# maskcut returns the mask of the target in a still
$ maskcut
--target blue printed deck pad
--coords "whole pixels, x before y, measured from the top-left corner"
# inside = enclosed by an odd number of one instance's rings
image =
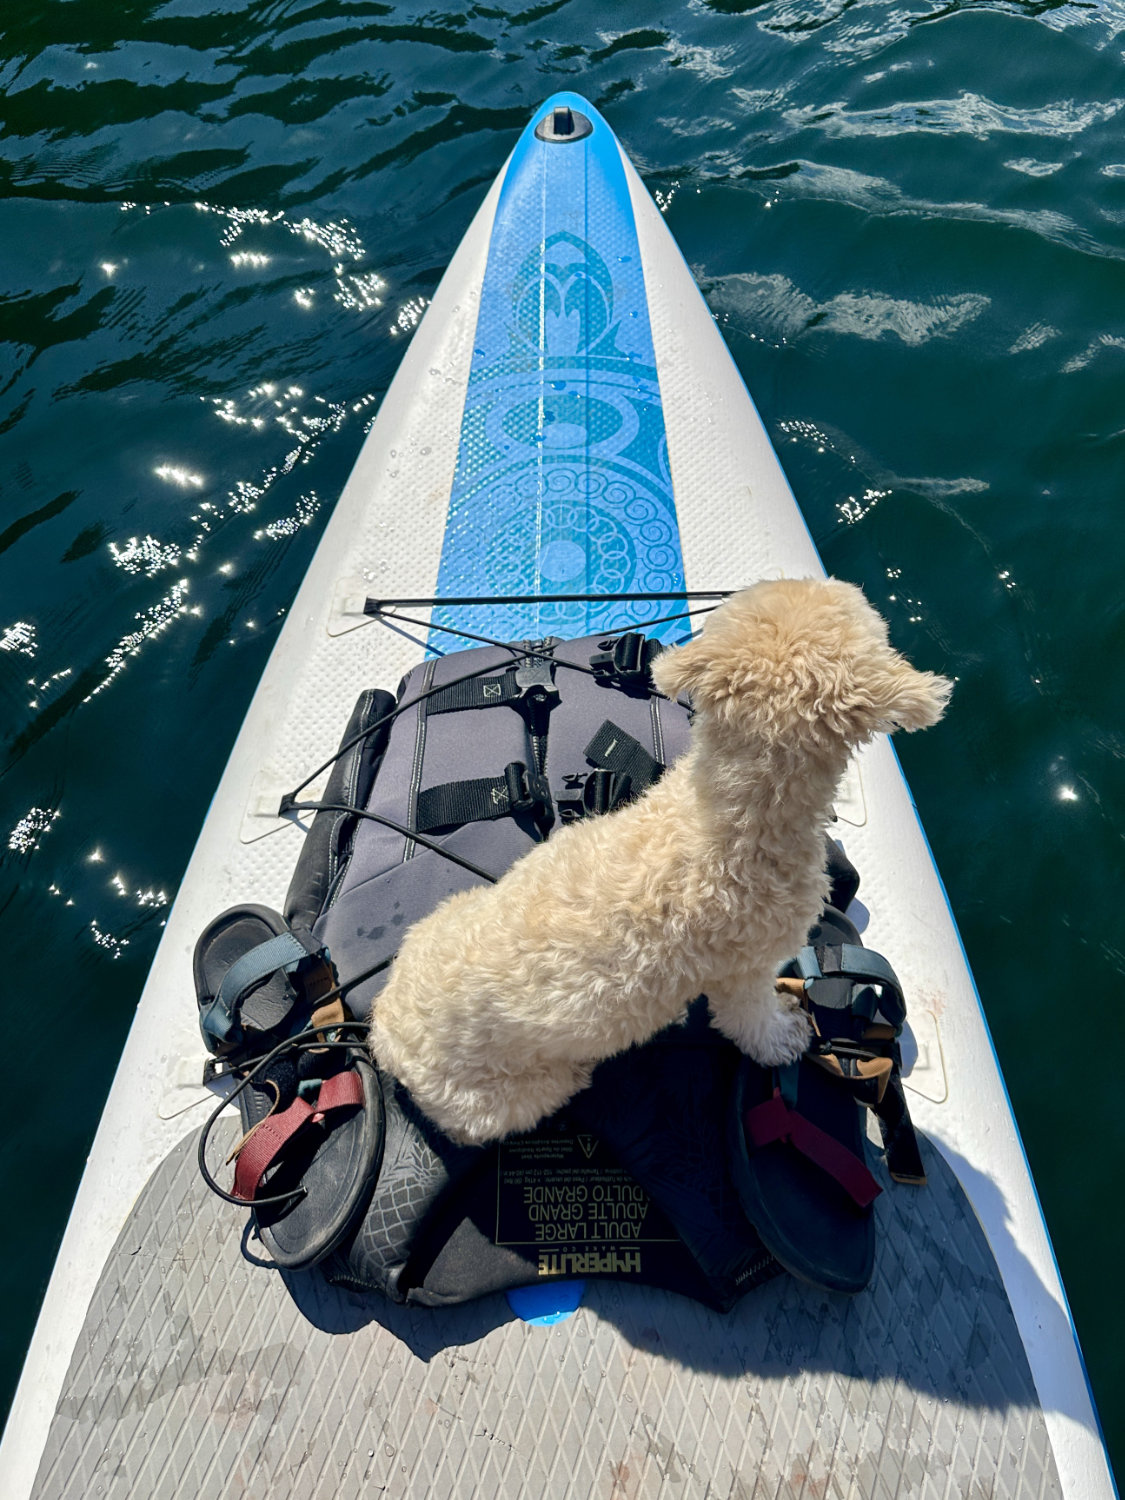
[[[438,582],[439,597],[671,591],[684,588],[683,565],[642,265],[626,178],[615,137],[595,109],[577,94],[558,94],[549,99],[525,130],[508,165],[492,230]],[[676,612],[676,605],[600,603],[437,608],[434,622],[509,640],[587,634]],[[588,117],[594,129],[580,141],[552,142],[535,137],[537,123],[562,105]],[[675,639],[686,633],[683,620],[652,630]],[[448,651],[453,637],[435,632],[434,646]]]

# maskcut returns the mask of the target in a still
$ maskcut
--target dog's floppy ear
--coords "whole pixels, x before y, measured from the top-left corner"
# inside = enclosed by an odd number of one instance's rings
[[[702,697],[706,697],[711,657],[711,652],[704,646],[701,636],[683,645],[663,650],[654,660],[651,667],[652,680],[658,690],[672,700],[687,692],[697,705]]]
[[[953,681],[931,672],[918,671],[897,652],[889,651],[881,660],[865,664],[856,687],[855,709],[865,733],[892,732],[897,729],[913,731],[933,726],[942,718],[953,689]]]

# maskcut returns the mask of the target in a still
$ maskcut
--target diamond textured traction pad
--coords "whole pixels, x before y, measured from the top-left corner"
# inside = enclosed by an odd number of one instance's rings
[[[677,1295],[610,1282],[591,1283],[580,1311],[554,1328],[530,1326],[514,1319],[499,1295],[443,1311],[408,1308],[330,1288],[316,1272],[283,1276],[261,1265],[237,1214],[207,1193],[196,1172],[194,1135],[183,1141],[152,1176],[103,1271],[65,1381],[35,1486],[35,1499],[261,1495],[276,1497],[566,1496],[618,1500],[707,1496],[744,1500],[980,1496],[995,1500],[1043,1500],[1062,1491],[1017,1329],[985,1237],[957,1180],[935,1150],[922,1142],[931,1185],[920,1190],[890,1185],[879,1161],[872,1164],[887,1188],[877,1203],[879,1246],[874,1283],[857,1299],[821,1294],[784,1276],[751,1292],[725,1317]]]

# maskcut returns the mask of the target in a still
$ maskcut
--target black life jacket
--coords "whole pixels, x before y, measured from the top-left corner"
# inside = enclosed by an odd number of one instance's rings
[[[513,643],[527,658],[493,646],[457,652],[421,663],[400,684],[397,700],[379,689],[362,693],[344,734],[345,744],[400,704],[415,704],[339,757],[322,799],[325,803],[356,805],[425,836],[496,876],[563,821],[610,808],[644,791],[689,744],[688,711],[649,691],[648,666],[660,645],[634,633],[614,639],[587,638]],[[304,845],[287,896],[286,917],[326,943],[340,976],[358,973],[397,951],[405,927],[433,910],[444,898],[481,880],[419,842],[350,813],[318,813]],[[365,1017],[386,976],[380,975],[347,996],[353,1015]]]
[[[481,1148],[457,1147],[424,1118],[393,1078],[381,1076],[387,1115],[383,1160],[371,1205],[356,1232],[321,1265],[330,1281],[417,1304],[444,1305],[542,1280],[605,1276],[666,1287],[721,1309],[781,1270],[741,1211],[726,1163],[727,1102],[740,1054],[710,1024],[702,1000],[681,1023],[596,1069],[590,1088],[530,1134]],[[286,917],[327,944],[340,978],[361,973],[394,954],[408,925],[481,878],[408,835],[417,834],[496,876],[564,821],[605,812],[645,790],[689,744],[689,711],[652,692],[647,669],[660,644],[633,635],[514,643],[518,653],[490,646],[427,660],[407,674],[396,697],[375,689],[359,696],[322,801],[387,818],[406,834],[343,810],[316,813],[287,894]],[[846,906],[859,879],[832,844],[835,905]],[[367,1016],[386,977],[384,972],[349,991],[348,1005],[357,1019]],[[399,703],[408,707],[374,733],[363,733]]]

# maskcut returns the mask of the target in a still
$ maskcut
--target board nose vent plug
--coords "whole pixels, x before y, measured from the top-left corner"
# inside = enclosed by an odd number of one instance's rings
[[[541,140],[554,143],[565,143],[579,140],[592,133],[592,123],[588,117],[566,105],[555,106],[540,122],[535,130],[536,137]]]

